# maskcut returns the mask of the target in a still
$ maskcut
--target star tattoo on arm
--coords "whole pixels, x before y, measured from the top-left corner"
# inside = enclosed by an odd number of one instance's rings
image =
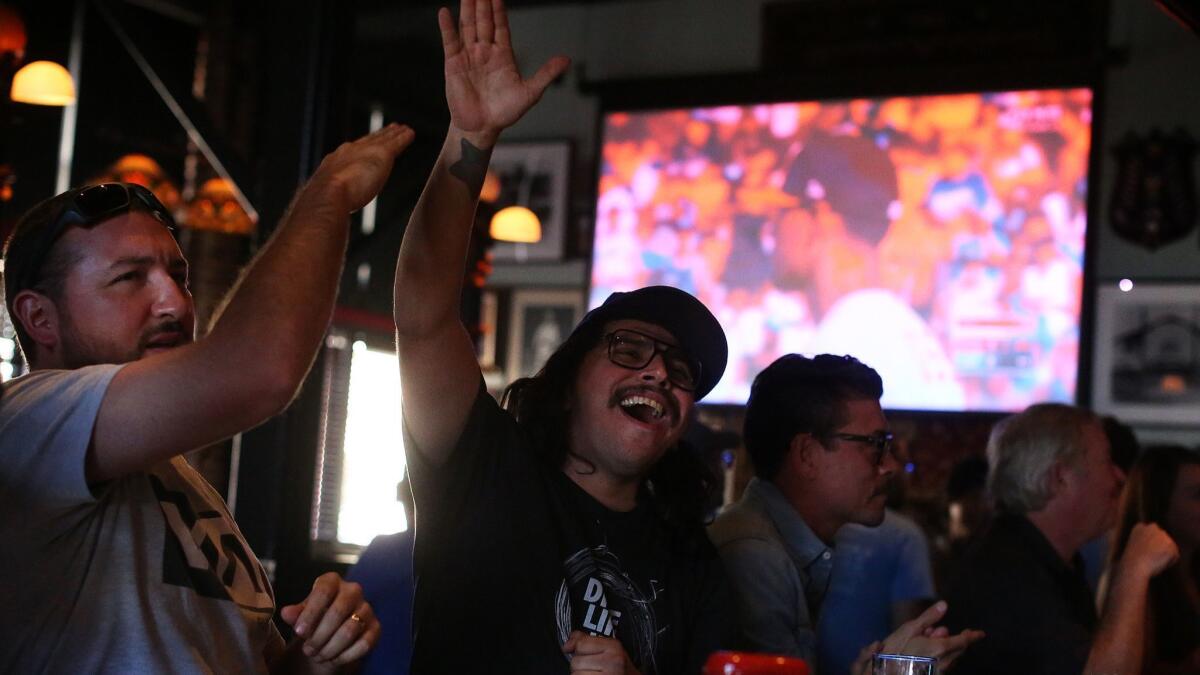
[[[475,146],[466,139],[461,139],[461,146],[462,157],[449,168],[449,173],[466,184],[472,195],[476,195],[480,193],[487,169],[489,153]]]

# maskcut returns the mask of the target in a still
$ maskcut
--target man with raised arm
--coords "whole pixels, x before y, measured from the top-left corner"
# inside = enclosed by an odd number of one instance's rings
[[[486,393],[472,345],[458,315],[463,267],[476,204],[490,153],[501,131],[517,121],[567,65],[566,58],[553,58],[526,81],[515,68],[505,11],[500,0],[462,0],[458,26],[445,8],[439,12],[451,122],[445,144],[405,235],[396,272],[395,306],[407,458],[417,505],[414,673],[698,673],[706,657],[731,635],[726,577],[701,527],[707,488],[698,458],[679,442],[695,403],[719,381],[728,354],[725,336],[712,314],[694,297],[673,288],[655,287],[615,294],[587,315],[536,376],[512,384],[502,410]]]
[[[318,578],[309,597],[280,611],[299,638],[286,648],[272,621],[276,603],[263,568],[248,547],[221,498],[181,456],[256,425],[287,407],[306,375],[330,321],[348,235],[349,214],[365,205],[381,188],[397,155],[412,141],[412,130],[393,125],[330,153],[298,195],[274,235],[238,283],[206,338],[193,342],[194,309],[187,283],[187,265],[172,235],[173,219],[148,189],[116,182],[70,190],[36,206],[19,220],[5,250],[4,298],[32,373],[4,384],[0,413],[0,615],[0,672],[163,673],[325,672],[360,659],[378,639],[379,625],[358,587],[331,573]]]

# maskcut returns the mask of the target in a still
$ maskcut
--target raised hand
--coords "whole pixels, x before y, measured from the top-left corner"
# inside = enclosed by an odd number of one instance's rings
[[[459,22],[457,30],[449,9],[440,8],[438,16],[445,58],[446,96],[450,111],[452,126],[490,145],[501,130],[513,124],[538,101],[549,84],[567,69],[570,60],[562,56],[554,57],[540,67],[530,79],[523,79],[515,64],[506,13],[502,0],[461,0]]]
[[[285,606],[280,611],[281,618],[295,629],[296,633],[303,642],[303,653],[315,662],[341,666],[362,658],[378,641],[381,631],[380,623],[371,607],[363,597],[361,585],[343,580],[337,573],[329,572],[317,578],[308,597],[298,604]]]
[[[352,142],[344,143],[324,158],[310,181],[309,186],[330,185],[342,194],[348,213],[362,208],[382,190],[396,158],[415,139],[412,129],[404,125],[392,124]]]

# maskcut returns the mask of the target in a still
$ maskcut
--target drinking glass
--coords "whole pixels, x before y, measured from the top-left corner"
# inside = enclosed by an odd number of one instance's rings
[[[937,675],[936,658],[898,654],[881,654],[874,655],[872,674],[877,675]]]

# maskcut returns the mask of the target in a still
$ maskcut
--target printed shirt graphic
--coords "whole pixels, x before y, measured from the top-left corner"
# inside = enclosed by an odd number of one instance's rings
[[[622,570],[619,558],[604,545],[580,550],[564,562],[565,577],[555,600],[556,620],[560,643],[565,643],[571,631],[578,629],[594,636],[620,639],[631,659],[645,675],[656,672],[655,661],[657,631],[653,604],[661,590],[655,581],[651,579],[649,592],[645,592]]]
[[[160,470],[149,474],[148,480],[161,509],[170,536],[164,537],[162,583],[192,588],[200,596],[233,602],[245,613],[270,617],[275,609],[269,583],[264,571],[225,510],[223,502],[211,499],[217,494],[180,456],[169,461],[169,470]]]

